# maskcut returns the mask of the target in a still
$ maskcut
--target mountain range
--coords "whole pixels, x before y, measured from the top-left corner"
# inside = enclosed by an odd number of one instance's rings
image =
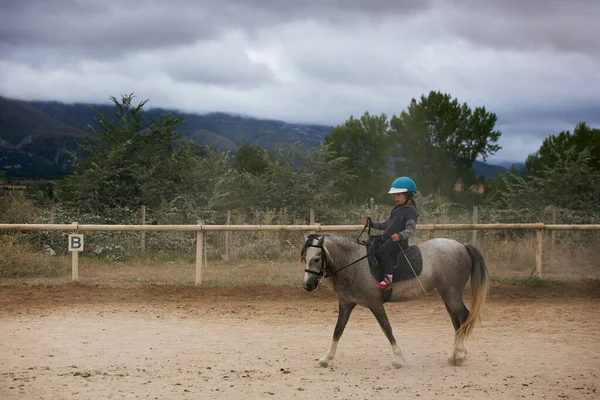
[[[0,97],[0,167],[9,179],[58,179],[70,173],[68,152],[77,150],[77,138],[88,134],[84,127],[88,125],[95,125],[95,114],[90,105],[78,103],[70,104],[53,101],[23,101]],[[184,119],[179,129],[182,134],[196,141],[201,145],[233,151],[243,143],[255,144],[271,150],[286,143],[299,142],[307,146],[318,146],[330,131],[331,126],[312,124],[295,124],[277,120],[263,119],[225,113],[210,113],[206,114],[184,113],[158,108],[143,111],[148,117],[156,117],[160,114],[171,111]],[[506,173],[508,167],[475,161],[474,167],[476,175],[491,179],[499,173]],[[113,105],[94,104],[93,106],[105,115],[114,109]]]

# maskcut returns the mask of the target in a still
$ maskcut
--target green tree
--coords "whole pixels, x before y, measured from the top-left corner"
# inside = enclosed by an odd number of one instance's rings
[[[399,116],[393,116],[390,122],[391,134],[395,148],[395,155],[399,160],[396,167],[397,174],[411,175],[425,193],[433,193],[438,191],[449,195],[457,178],[461,177],[467,186],[473,183],[475,178],[472,166],[477,157],[481,156],[485,160],[501,148],[497,143],[501,132],[494,129],[497,118],[495,114],[487,111],[485,107],[470,108],[466,103],[460,103],[449,95],[431,91],[427,97],[421,96],[420,100],[412,99],[406,111],[402,111]]]
[[[234,167],[239,171],[246,172],[257,175],[263,174],[268,167],[275,159],[274,155],[266,149],[259,146],[246,143],[243,143],[236,151],[233,163]]]
[[[327,144],[322,144],[316,148],[303,149],[302,144],[294,143],[282,147],[276,151],[275,158],[262,176],[247,174],[242,177],[242,181],[239,186],[243,191],[247,209],[253,210],[278,209],[287,208],[289,213],[297,217],[307,217],[311,208],[318,210],[322,213],[323,209],[334,208],[344,199],[344,193],[339,189],[351,179],[351,175],[346,171],[344,158],[335,156]]]
[[[325,136],[325,141],[336,158],[343,157],[346,170],[354,177],[346,183],[337,188],[344,193],[348,200],[364,201],[372,197],[381,198],[382,192],[386,193],[391,181],[391,160],[389,128],[389,123],[385,114],[377,115],[371,115],[367,111],[358,119],[352,117],[343,124],[332,128],[331,133]]]
[[[587,211],[595,215],[600,211],[600,172],[589,166],[592,160],[589,147],[580,152],[572,148],[560,155],[555,155],[556,159],[552,165],[543,165],[536,174],[520,175],[511,174],[509,178],[504,179],[504,190],[497,192],[492,200],[492,205],[504,208],[518,208],[536,210],[540,210],[546,207],[554,205],[562,208],[580,211]]]
[[[589,148],[589,166],[595,170],[600,172],[600,129],[591,128],[585,122],[581,122],[575,126],[572,134],[570,131],[563,131],[556,135],[552,135],[546,138],[537,152],[527,157],[526,162],[526,172],[534,174],[545,170],[546,167],[553,168],[556,163],[565,158],[566,153],[572,151],[579,153]]]
[[[184,174],[188,171],[193,159],[202,153],[196,144],[182,140],[177,130],[182,121],[171,114],[161,114],[155,118],[144,118],[143,108],[147,101],[142,101],[136,107],[132,103],[134,95],[123,95],[120,101],[111,97],[116,108],[115,112],[105,115],[95,110],[98,129],[88,126],[89,135],[80,142],[81,157],[75,157],[73,175],[65,179],[61,195],[62,200],[75,205],[82,211],[96,213],[116,207],[132,207],[142,204],[155,207],[174,198],[181,184],[185,184]]]
[[[216,216],[223,215],[229,210],[242,206],[247,195],[241,187],[240,182],[240,173],[231,167],[228,153],[208,148],[202,157],[192,156],[184,156],[180,167],[184,166],[179,177],[181,181],[177,186],[174,196],[160,206],[157,214],[161,214],[168,223],[179,223],[183,224],[194,223],[201,219],[204,223],[215,223]]]

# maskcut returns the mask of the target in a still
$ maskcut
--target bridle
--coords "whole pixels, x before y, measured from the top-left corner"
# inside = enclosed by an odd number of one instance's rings
[[[308,236],[307,243],[304,247],[304,250],[309,247],[314,247],[320,249],[321,255],[320,253],[321,259],[321,264],[320,268],[318,272],[308,269],[310,268],[305,268],[305,272],[310,274],[317,275],[319,280],[323,277],[327,278],[329,275],[327,267],[327,251],[322,244],[313,244],[312,241],[320,236],[312,234]]]
[[[320,249],[321,262],[321,266],[318,272],[305,268],[305,272],[310,274],[317,275],[319,281],[322,277],[326,278],[330,276],[329,271],[327,267],[327,255],[328,253],[323,244],[313,244],[314,239],[316,239],[321,236],[316,234],[312,234],[308,236],[306,243],[304,247],[302,256],[304,256],[304,251],[309,247],[314,247]],[[332,272],[335,273],[334,274],[370,256],[371,255],[368,251],[366,255]],[[368,245],[368,243],[360,240],[360,238],[366,229],[366,225],[365,227],[359,235],[356,240],[359,244]],[[369,223],[368,229],[370,234],[371,227]],[[321,238],[325,238],[322,235]]]

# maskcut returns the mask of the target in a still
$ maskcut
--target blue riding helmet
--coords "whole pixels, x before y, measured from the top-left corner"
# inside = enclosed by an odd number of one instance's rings
[[[403,176],[398,178],[394,180],[388,193],[399,193],[410,192],[414,194],[417,190],[415,182],[411,178]]]

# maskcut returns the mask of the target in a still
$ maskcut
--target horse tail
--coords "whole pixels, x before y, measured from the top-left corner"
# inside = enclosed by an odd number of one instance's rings
[[[471,333],[475,325],[480,319],[488,292],[489,284],[489,275],[485,260],[481,252],[473,246],[467,244],[465,247],[472,261],[471,278],[471,290],[472,300],[471,309],[466,321],[462,324],[457,332],[457,336],[466,339]]]

